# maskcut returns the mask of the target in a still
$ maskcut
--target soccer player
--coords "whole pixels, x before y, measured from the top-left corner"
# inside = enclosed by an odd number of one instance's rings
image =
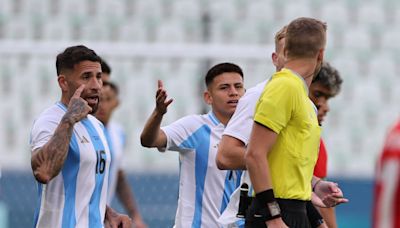
[[[214,66],[206,73],[205,80],[207,89],[204,93],[204,101],[212,107],[209,113],[201,115],[190,115],[182,118],[167,126],[160,128],[162,119],[173,99],[167,100],[167,94],[161,81],[158,82],[158,89],[156,95],[156,108],[148,119],[141,136],[142,145],[148,147],[157,147],[160,151],[169,150],[179,151],[180,161],[180,180],[178,206],[174,225],[178,228],[195,227],[219,227],[217,220],[227,204],[231,193],[238,186],[240,178],[240,172],[226,171],[219,170],[214,162],[218,146],[223,130],[234,112],[239,98],[244,94],[243,79],[243,72],[239,66],[229,63],[222,63]]]
[[[95,115],[97,119],[101,121],[105,126],[104,131],[110,150],[111,159],[108,184],[109,182],[109,190],[107,202],[110,205],[116,191],[119,199],[121,201],[129,215],[131,217],[136,228],[145,228],[146,226],[136,205],[134,196],[128,182],[125,174],[121,167],[121,165],[125,143],[125,134],[121,126],[111,121],[111,117],[114,111],[119,105],[118,93],[119,91],[117,85],[109,81],[103,81],[103,86],[101,92],[99,107]],[[104,70],[103,64],[105,64],[104,59],[102,62],[102,66],[103,76],[106,71],[109,74],[111,72],[110,68]]]
[[[329,111],[329,106],[328,101],[339,93],[341,88],[342,80],[340,76],[338,71],[328,63],[324,62],[322,65],[321,69],[315,78],[310,86],[309,96],[310,98],[316,106],[318,111],[318,115],[317,116],[319,124],[321,125],[325,117]],[[321,138],[320,143],[320,147],[317,162],[314,168],[314,176],[321,178],[327,178],[327,152],[323,141]],[[337,227],[335,211],[334,207],[328,207],[326,208],[319,208],[319,211],[327,224],[328,227],[332,228]]]
[[[115,227],[121,226],[125,228],[131,227],[131,222],[128,216],[118,214],[106,205],[110,159],[110,153],[104,133],[102,124],[91,114],[96,112],[98,106],[100,91],[102,84],[101,59],[94,51],[84,46],[71,46],[57,56],[56,65],[59,86],[61,90],[61,100],[43,112],[35,121],[32,128],[30,144],[32,152],[31,163],[33,174],[38,182],[39,202],[35,215],[35,227]]]
[[[391,129],[388,134],[381,154],[379,158],[377,168],[375,180],[373,216],[373,228],[379,228],[383,227],[388,228],[395,228],[400,227],[400,177],[399,179],[400,171],[400,119]]]
[[[284,53],[286,61],[282,70],[274,74],[266,86],[257,104],[254,116],[254,122],[246,155],[246,164],[256,196],[251,205],[246,217],[246,227],[306,227],[311,227],[306,212],[307,203],[311,198],[311,190],[322,184],[320,180],[315,180],[311,186],[314,166],[317,160],[320,136],[320,129],[317,118],[315,107],[308,97],[308,89],[314,77],[322,65],[326,40],[326,25],[320,21],[310,18],[298,18],[288,25],[285,38]]]

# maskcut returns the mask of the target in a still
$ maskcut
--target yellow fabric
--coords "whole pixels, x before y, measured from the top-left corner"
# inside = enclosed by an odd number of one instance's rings
[[[282,69],[281,71],[274,74],[272,78],[267,84],[257,104],[254,119],[257,122],[269,128],[278,134],[277,141],[267,156],[273,187],[275,198],[306,200],[311,200],[311,181],[314,167],[317,161],[320,138],[320,129],[317,118],[316,109],[312,102],[308,97],[308,89],[303,79],[288,69]]]

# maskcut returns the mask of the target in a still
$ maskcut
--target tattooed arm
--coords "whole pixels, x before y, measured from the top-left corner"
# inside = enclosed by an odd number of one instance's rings
[[[74,124],[84,118],[91,110],[86,101],[79,97],[84,89],[84,84],[76,90],[69,103],[67,111],[61,120],[53,135],[47,143],[33,152],[31,159],[31,164],[34,176],[38,182],[46,184],[60,172],[66,159]]]

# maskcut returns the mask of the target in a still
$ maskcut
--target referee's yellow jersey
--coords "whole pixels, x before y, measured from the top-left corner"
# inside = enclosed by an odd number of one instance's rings
[[[274,192],[276,198],[288,199],[311,200],[311,181],[315,164],[317,160],[320,140],[320,127],[317,120],[316,109],[312,102],[308,96],[308,89],[303,78],[288,69],[283,68],[280,72],[275,73],[267,84],[257,104],[253,120],[269,128],[278,134],[277,141],[268,155],[268,159]]]

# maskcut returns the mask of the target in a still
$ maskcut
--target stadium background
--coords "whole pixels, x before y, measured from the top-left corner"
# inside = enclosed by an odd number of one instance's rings
[[[333,0],[329,1],[303,0],[109,0],[0,0],[0,227],[31,227],[37,192],[30,168],[29,131],[35,116],[59,99],[55,68],[55,55],[70,45],[83,44],[93,49],[107,60],[113,68],[112,78],[120,87],[122,104],[113,119],[125,126],[128,137],[128,144],[123,166],[127,172],[142,214],[150,227],[172,227],[175,212],[178,187],[178,156],[174,153],[160,154],[154,150],[145,149],[140,146],[139,136],[146,118],[153,109],[157,79],[163,79],[170,96],[175,99],[164,119],[164,125],[187,114],[206,112],[207,108],[201,98],[204,71],[212,64],[223,61],[231,61],[240,65],[244,70],[246,88],[250,87],[270,76],[274,69],[270,60],[274,34],[281,27],[298,16],[309,16],[319,18],[328,23],[328,43],[325,58],[339,70],[344,80],[342,93],[331,101],[331,110],[325,123],[323,133],[329,154],[329,178],[338,181],[351,203],[337,207],[339,227],[369,227],[371,223],[372,188],[375,163],[389,126],[397,119],[400,112],[399,66],[400,58],[400,2],[395,0]],[[117,201],[113,203],[116,208],[121,209]]]

